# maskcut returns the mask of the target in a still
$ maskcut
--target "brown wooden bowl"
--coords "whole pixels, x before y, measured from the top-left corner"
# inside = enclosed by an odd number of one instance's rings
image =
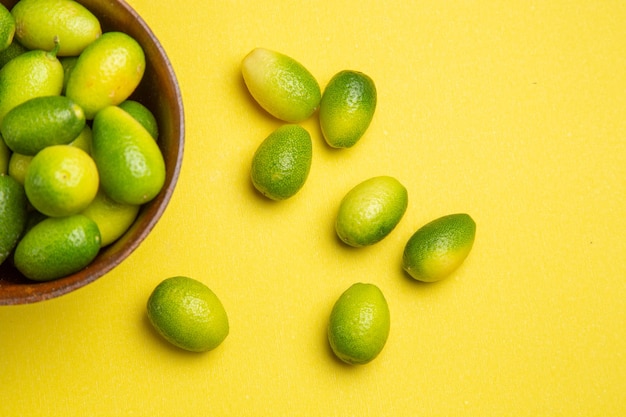
[[[36,282],[27,279],[13,267],[11,260],[7,259],[0,267],[0,305],[23,304],[36,302],[60,296],[82,287],[94,281],[116,267],[136,249],[151,231],[165,210],[174,190],[181,167],[184,147],[184,115],[181,95],[175,74],[166,53],[149,27],[135,11],[122,0],[76,0],[86,7],[99,18],[103,31],[122,31],[136,39],[143,47],[146,57],[146,71],[141,83],[131,98],[145,104],[154,114],[159,124],[159,137],[158,142],[164,156],[166,167],[166,178],[164,186],[159,195],[153,200],[141,207],[137,218],[128,231],[114,243],[102,249],[93,262],[84,269],[74,274],[56,280],[45,282]],[[10,11],[17,0],[0,0]]]

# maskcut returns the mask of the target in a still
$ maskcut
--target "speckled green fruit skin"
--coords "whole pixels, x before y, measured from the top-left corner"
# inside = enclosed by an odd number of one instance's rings
[[[14,260],[16,268],[27,278],[37,281],[48,281],[60,278],[78,271],[87,266],[96,256],[100,249],[100,235],[96,223],[83,215],[78,214],[60,218],[47,218],[39,222],[28,231],[20,241],[15,249]]]
[[[395,178],[388,176],[379,176],[368,179],[357,185],[346,194],[340,204],[335,224],[336,233],[344,243],[356,247],[361,247],[375,244],[387,236],[398,224],[406,211],[408,204],[408,193],[406,188]]]
[[[251,179],[255,188],[265,196],[273,200],[285,200],[295,195],[304,185],[309,174],[312,161],[312,143],[310,135],[303,127],[293,124],[287,124],[276,129],[265,139],[257,149],[253,157],[251,171]]]
[[[59,95],[63,87],[63,67],[54,54],[40,50],[32,50],[15,57],[0,69],[0,124],[8,112],[16,106],[32,98],[43,96]]]
[[[141,124],[125,111],[116,106],[110,106],[97,113],[92,125],[92,155],[99,170],[101,186],[108,196],[120,203],[141,205],[156,197],[164,185],[166,172],[164,158],[156,142]]]
[[[12,43],[6,48],[0,51],[0,68],[4,67],[6,64],[14,58],[28,51],[27,49],[20,44],[14,39]]]
[[[423,226],[414,233],[408,241],[404,250],[402,262],[403,269],[414,279],[425,282],[435,282],[447,277],[462,264],[469,254],[474,244],[476,229],[476,223],[467,213],[457,213],[444,216],[434,220]]]
[[[331,312],[327,332],[329,343],[333,351],[338,358],[349,364],[365,364],[370,362],[378,356],[385,346],[390,330],[390,311],[386,300],[380,289],[373,284],[363,283],[355,283],[344,292],[335,303]]]
[[[298,123],[310,117],[318,108],[321,97],[321,92],[318,82],[308,69],[291,57],[281,53],[264,48],[255,48],[242,60],[242,73],[244,81],[251,95],[268,113],[281,120],[291,123]]]
[[[373,80],[367,75],[361,72],[349,70],[345,70],[338,73],[330,80],[324,91],[320,104],[319,116],[321,129],[326,142],[333,148],[349,148],[355,145],[362,137],[370,125],[375,112],[377,101],[377,92]]]
[[[81,132],[87,123],[83,110],[70,99],[64,96],[45,96],[31,99],[15,107],[6,114],[0,126],[0,132],[6,143],[12,151],[25,155],[34,155],[46,147],[54,145],[67,144],[74,140]]]
[[[14,179],[8,175],[0,174],[0,265],[6,260],[16,245],[25,227],[27,218],[27,199],[23,187]]]
[[[57,38],[60,46],[58,56],[77,56],[91,43],[97,39],[102,33],[99,20],[86,8],[74,0],[21,0],[10,10],[16,21],[17,29],[15,35],[22,45],[30,49],[51,50],[54,46],[55,37]]]
[[[9,10],[2,4],[0,4],[0,51],[5,49],[12,43],[14,36],[16,28],[16,23],[14,18]]]
[[[222,303],[211,289],[201,282],[185,276],[177,276],[163,280],[152,292],[147,303],[147,314],[150,321],[159,334],[172,344],[186,350],[194,352],[206,352],[214,349],[222,343],[228,335],[229,331],[228,317]]]

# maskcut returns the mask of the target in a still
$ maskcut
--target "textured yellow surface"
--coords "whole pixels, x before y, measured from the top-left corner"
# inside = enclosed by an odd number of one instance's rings
[[[179,78],[186,110],[187,132],[183,171],[170,206],[150,237],[127,261],[93,284],[68,295],[42,303],[0,308],[0,415],[9,416],[623,416],[626,411],[626,215],[626,3],[621,0],[589,1],[278,1],[172,1],[132,0],[131,5],[143,16],[166,48]],[[239,64],[244,55],[258,45],[291,55],[310,69],[323,87],[338,70],[353,69],[368,73],[377,84],[379,101],[376,115],[365,137],[351,150],[332,150],[323,142],[315,116],[303,123],[315,141],[312,170],[304,188],[293,199],[275,204],[260,197],[249,183],[249,164],[255,148],[280,122],[266,115],[251,99],[241,79]],[[190,354],[169,346],[152,331],[145,314],[145,302],[155,285],[171,275],[189,275],[206,283],[220,297],[230,317],[231,333],[222,345],[208,354]],[[324,332],[331,306],[342,291],[356,281],[376,283],[386,295],[392,315],[391,335],[380,357],[366,366],[349,368],[332,357]],[[340,244],[332,228],[339,199],[356,183],[375,175],[394,175],[409,189],[409,209],[397,228],[377,246],[355,250]],[[477,223],[477,240],[467,262],[448,280],[429,285],[414,283],[399,268],[403,245],[417,228],[436,217],[455,212],[469,212]]]

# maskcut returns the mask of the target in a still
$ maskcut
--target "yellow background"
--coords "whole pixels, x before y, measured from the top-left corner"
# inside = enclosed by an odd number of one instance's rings
[[[626,412],[626,191],[626,4],[623,0],[553,1],[277,1],[131,1],[165,46],[179,79],[186,111],[186,145],[183,168],[171,204],[149,238],[124,263],[94,283],[71,294],[41,303],[0,308],[0,416],[623,416]],[[274,204],[257,195],[249,181],[249,163],[258,144],[281,123],[262,112],[248,94],[240,74],[240,60],[257,45],[277,50],[300,60],[324,86],[338,70],[355,69],[371,75],[378,89],[378,108],[366,136],[351,150],[333,150],[324,144],[315,116],[303,123],[314,139],[313,165],[306,186],[290,200]],[[230,317],[231,333],[216,351],[193,355],[167,345],[150,327],[144,311],[148,296],[162,278],[184,274],[205,282],[221,299]],[[367,366],[349,367],[333,358],[324,331],[332,305],[342,291],[357,281],[376,283],[384,292],[393,317],[390,337],[381,355]],[[369,248],[349,249],[338,242],[332,226],[340,198],[356,184],[375,175],[393,175],[409,189],[410,206],[400,224],[385,240]],[[436,217],[466,211],[477,221],[476,245],[463,266],[447,280],[431,285],[415,283],[400,270],[403,246],[417,228]]]

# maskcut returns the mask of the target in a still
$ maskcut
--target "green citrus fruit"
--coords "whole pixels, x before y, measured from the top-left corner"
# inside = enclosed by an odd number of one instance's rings
[[[403,269],[413,278],[420,281],[431,282],[440,280],[448,276],[462,264],[469,254],[475,239],[476,225],[474,221],[468,214],[459,213],[441,217],[423,226],[412,235],[405,247],[402,261]]]
[[[188,277],[178,276],[166,279],[156,286],[149,298],[147,304],[147,312],[149,320],[157,331],[168,341],[176,346],[189,351],[198,352],[210,351],[222,343],[229,333],[229,321],[225,310],[220,300],[204,283]]]
[[[102,33],[99,21],[89,10],[74,0],[19,0],[11,11],[17,25],[16,36],[20,43],[29,49],[37,49],[48,50],[52,49],[56,38],[60,46],[58,56],[75,56],[80,54],[87,46],[98,38]]]
[[[116,105],[127,99],[139,84],[144,74],[146,62],[144,52],[138,42],[127,34],[120,32],[106,32],[95,41],[90,44],[80,55],[67,80],[66,95],[82,107],[85,112],[87,119],[92,119],[99,110],[111,105]]]
[[[16,23],[14,18],[9,10],[2,4],[0,4],[0,51],[1,51],[9,47],[9,46],[13,41],[16,28]]]
[[[155,117],[151,111],[143,104],[133,100],[126,100],[118,105],[119,107],[126,111],[138,121],[139,121],[142,125],[150,134],[155,140],[158,139],[158,126],[157,121]]]
[[[327,332],[330,345],[336,356],[343,361],[350,364],[364,364],[370,362],[379,355],[387,341],[390,329],[390,314],[387,302],[381,290],[373,284],[361,283],[356,283],[346,290],[335,303],[331,312]]]
[[[338,148],[349,148],[356,144],[368,128],[373,118],[377,101],[377,94],[374,82],[370,77],[361,72],[346,70],[335,75],[327,85],[321,98],[319,114],[320,124],[324,138],[331,147]]]
[[[29,155],[25,155],[17,153],[12,153],[9,161],[8,172],[10,176],[17,180],[20,184],[24,185],[25,181],[26,173],[31,162],[34,156]]]
[[[34,155],[44,148],[53,145],[68,144],[78,136],[86,125],[85,115],[82,109],[70,99],[64,96],[45,96],[31,99],[16,106],[6,114],[0,126],[0,131],[5,142],[13,152],[17,152],[26,155]]]
[[[112,243],[125,233],[132,224],[137,216],[140,206],[136,205],[124,204],[116,202],[106,195],[104,191],[100,190],[90,204],[81,213],[96,222],[100,231],[101,237],[101,246],[103,247]]]
[[[275,200],[283,200],[291,197],[297,193],[304,185],[308,176],[312,161],[312,143],[310,135],[304,128],[298,125],[288,124],[278,128],[269,135],[258,147],[253,157],[251,169],[251,180],[256,189],[268,198]]]
[[[83,129],[75,139],[68,144],[68,145],[79,148],[91,155],[92,149],[93,134],[91,129],[88,124]]]
[[[397,179],[387,176],[380,176],[371,178],[359,184],[349,191],[341,201],[335,224],[335,228],[338,235],[343,242],[355,247],[367,246],[378,242],[387,236],[397,225],[403,216],[408,206],[408,194],[406,189]]]
[[[26,173],[24,185],[27,197],[34,208],[50,217],[60,217],[78,213],[89,205],[98,191],[99,177],[96,165],[90,156],[81,149],[67,145],[56,145],[45,148],[33,157]]]
[[[16,245],[26,225],[27,213],[27,202],[23,187],[14,179],[8,175],[0,174],[0,231],[0,265],[6,260]]]
[[[0,51],[0,68],[4,67],[4,65],[14,58],[28,51],[27,49],[20,44],[14,39],[12,43],[6,48]]]
[[[92,126],[93,133],[92,154],[100,173],[101,186],[108,196],[117,202],[134,205],[146,203],[158,195],[165,182],[165,163],[161,152],[156,142],[145,128],[127,112],[116,106],[110,106],[97,113]]]
[[[275,117],[290,123],[297,123],[306,119],[318,108],[321,97],[321,92],[318,82],[304,66],[289,56],[263,48],[255,48],[242,60],[242,73],[244,81],[253,98],[268,112]]]
[[[49,218],[40,221],[27,231],[18,244],[14,253],[14,262],[17,269],[27,278],[38,281],[47,281],[57,279],[76,272],[87,266],[98,254],[100,247],[100,235],[96,223],[82,215],[76,214],[67,217]]]
[[[63,68],[56,56],[56,51],[47,52],[40,50],[32,50],[19,55],[11,60],[0,69],[0,124],[8,112],[16,106],[28,100],[36,97],[57,95],[61,94],[63,83]]]

